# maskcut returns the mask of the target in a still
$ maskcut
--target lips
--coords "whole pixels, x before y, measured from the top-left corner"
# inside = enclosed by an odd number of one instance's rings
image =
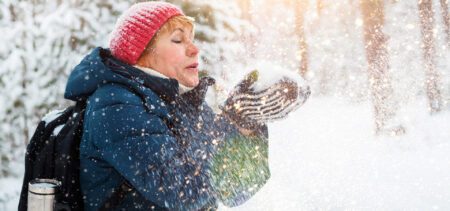
[[[188,70],[193,72],[197,72],[198,63],[194,63],[190,65],[185,68],[188,69]]]

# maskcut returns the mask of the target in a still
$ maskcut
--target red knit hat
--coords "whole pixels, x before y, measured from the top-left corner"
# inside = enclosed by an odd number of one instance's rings
[[[164,23],[171,17],[177,15],[185,15],[177,8],[171,4],[163,2],[142,2],[134,5],[126,11],[122,15],[117,22],[114,30],[111,35],[110,44],[110,48],[112,55],[118,59],[131,65],[135,65],[140,56],[149,42]]]

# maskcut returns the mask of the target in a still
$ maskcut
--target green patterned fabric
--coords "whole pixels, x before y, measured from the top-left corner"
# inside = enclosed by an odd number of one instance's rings
[[[212,174],[213,184],[219,199],[226,206],[230,207],[240,205],[250,198],[266,183],[270,176],[268,161],[268,143],[267,139],[259,136],[245,136],[239,133],[240,134],[233,134],[225,137],[224,143],[219,149],[213,160],[212,167]]]

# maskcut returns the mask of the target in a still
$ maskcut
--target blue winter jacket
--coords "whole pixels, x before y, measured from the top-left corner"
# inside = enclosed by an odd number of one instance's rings
[[[226,145],[227,136],[240,136],[237,128],[221,115],[217,115],[203,102],[207,87],[212,84],[212,79],[202,79],[199,86],[181,96],[178,91],[178,82],[173,79],[165,79],[151,76],[112,57],[108,49],[96,48],[75,67],[68,80],[64,97],[73,101],[87,99],[87,103],[84,122],[84,131],[80,147],[80,178],[85,210],[97,210],[112,193],[126,178],[134,188],[120,203],[116,210],[196,210],[217,207],[217,194],[211,179],[211,163],[220,147]],[[257,135],[267,139],[267,128],[264,126]],[[264,177],[262,184],[269,178]],[[245,196],[243,202],[250,197]]]

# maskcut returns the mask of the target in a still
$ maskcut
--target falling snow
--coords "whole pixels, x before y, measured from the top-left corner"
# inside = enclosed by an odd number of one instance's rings
[[[293,0],[282,1],[268,0],[261,1],[249,0],[252,10],[240,12],[235,0],[226,3],[202,0],[194,7],[186,1],[173,1],[185,7],[193,14],[201,8],[209,8],[214,17],[203,16],[196,18],[197,38],[210,41],[198,43],[201,49],[201,66],[218,81],[208,93],[208,102],[216,111],[234,85],[248,72],[257,69],[277,75],[277,69],[292,70],[290,74],[298,74],[301,61],[307,60],[308,68],[304,77],[312,92],[310,99],[287,119],[269,124],[269,156],[270,178],[267,184],[240,191],[259,191],[241,206],[230,208],[221,203],[219,210],[450,210],[450,104],[450,40],[443,17],[441,1],[432,1],[433,27],[428,29],[428,38],[433,38],[434,46],[432,67],[424,58],[424,46],[418,1],[383,1],[384,24],[377,32],[385,35],[386,55],[373,63],[385,65],[389,76],[382,80],[378,88],[393,88],[386,96],[394,101],[382,105],[387,112],[395,111],[395,117],[387,124],[402,127],[405,134],[387,133],[376,135],[375,109],[372,103],[371,85],[377,84],[377,78],[368,76],[368,62],[365,49],[375,44],[364,41],[365,20],[361,13],[360,0],[339,1],[325,0],[309,0],[304,15],[304,38],[298,38],[295,25],[297,18]],[[68,74],[84,55],[96,46],[107,46],[109,34],[119,14],[130,6],[131,2],[115,0],[105,4],[95,0],[85,3],[52,1],[45,4],[6,0],[0,2],[0,28],[3,33],[0,52],[0,135],[0,210],[16,210],[23,172],[23,155],[25,147],[40,118],[51,110],[64,108],[67,104],[62,95]],[[442,99],[441,111],[431,114],[428,99],[426,69],[439,73],[439,95]],[[263,151],[258,144],[250,149],[253,153],[248,159],[258,159]],[[222,169],[231,168],[228,160],[223,160]],[[298,47],[299,41],[306,42],[306,51]],[[56,111],[45,117],[48,121],[55,117]],[[251,15],[252,28],[244,19]],[[207,153],[198,152],[202,159],[207,159]],[[179,192],[180,198],[193,193]],[[218,23],[211,28],[210,20],[214,20]],[[219,140],[212,140],[213,145],[220,144]],[[260,175],[268,174],[263,168]],[[94,74],[83,79],[91,80]],[[268,83],[272,82],[269,77],[264,79]]]

